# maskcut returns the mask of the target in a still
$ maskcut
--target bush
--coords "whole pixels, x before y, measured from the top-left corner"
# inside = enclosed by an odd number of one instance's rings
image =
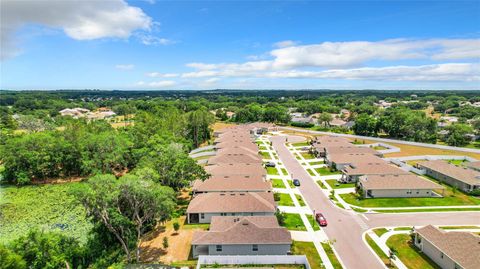
[[[480,196],[480,189],[476,189],[470,192],[468,193],[471,195],[476,196]]]
[[[306,128],[310,128],[314,126],[315,125],[311,123],[295,122],[291,122],[290,125],[296,127]]]
[[[275,213],[275,215],[280,226],[282,226],[285,222],[285,214],[281,212],[277,209]]]

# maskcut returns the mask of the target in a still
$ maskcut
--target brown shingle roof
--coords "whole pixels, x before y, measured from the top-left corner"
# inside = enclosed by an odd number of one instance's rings
[[[214,176],[204,181],[203,182],[199,180],[194,182],[193,189],[194,192],[210,192],[214,191],[218,192],[223,191],[227,192],[234,191],[268,191],[272,189],[270,182],[264,180],[260,177],[256,176],[244,175],[235,175],[233,176]]]
[[[262,164],[262,160],[259,155],[248,154],[242,153],[229,153],[225,154],[222,154],[218,156],[211,157],[208,161],[209,165],[225,163],[245,163],[258,164]]]
[[[444,189],[441,185],[426,179],[410,174],[411,175],[406,174],[402,175],[370,175],[364,176],[360,178],[360,183],[367,189],[399,190],[400,189]]]
[[[367,147],[360,147],[352,145],[347,145],[349,146],[328,146],[326,147],[326,151],[328,155],[333,154],[337,154],[356,153],[363,153],[375,155],[377,155],[380,153],[375,150],[371,148]]]
[[[474,162],[469,162],[471,163],[467,164],[467,168],[468,167],[475,170],[480,171],[480,161],[476,161]]]
[[[428,241],[462,267],[466,269],[476,269],[480,268],[480,236],[467,232],[457,232],[455,231],[447,232],[430,225],[424,227],[416,229],[416,231],[423,239]]]
[[[273,216],[269,217],[212,217],[212,222],[210,226],[210,231],[195,232],[192,239],[192,245],[232,244],[291,244],[291,236],[287,229],[279,226],[276,223],[276,218]]]
[[[235,153],[241,153],[254,155],[258,155],[258,148],[256,145],[250,146],[234,144],[224,144],[223,146],[217,147],[217,150],[216,155],[219,156],[224,154]]]
[[[218,213],[263,212],[268,212],[273,213],[276,209],[274,198],[272,193],[266,192],[239,192],[225,193],[211,192],[197,195],[196,197],[192,199],[187,209],[187,213]]]
[[[354,167],[346,167],[344,170],[345,174],[350,175],[363,175],[384,174],[384,175],[391,174],[409,174],[409,172],[407,172],[395,166],[387,164],[384,160],[381,162],[367,163],[363,163],[359,164]]]
[[[222,164],[210,165],[205,167],[206,172],[214,176],[218,176],[227,175],[231,176],[236,175],[257,175],[261,177],[265,177],[266,173],[265,169],[259,164],[239,163],[220,163]]]
[[[372,154],[368,153],[337,153],[333,154],[329,154],[328,159],[330,159],[328,160],[337,164],[356,164],[374,162],[380,162],[384,161],[380,158]]]
[[[418,163],[420,167],[425,167],[432,170],[445,175],[456,179],[470,185],[480,185],[480,172],[470,169],[461,167],[454,165],[442,160],[433,160],[431,161],[427,161]]]

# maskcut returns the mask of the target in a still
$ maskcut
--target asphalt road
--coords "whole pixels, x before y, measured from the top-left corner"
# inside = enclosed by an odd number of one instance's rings
[[[323,194],[315,181],[305,170],[289,151],[285,145],[286,140],[286,136],[275,136],[270,138],[274,147],[277,152],[280,159],[284,164],[292,177],[300,179],[301,185],[299,188],[305,200],[311,209],[324,214],[328,222],[328,226],[323,229],[330,240],[335,240],[334,247],[344,264],[349,269],[367,269],[384,268],[384,266],[370,250],[364,242],[362,238],[363,233],[370,228],[390,226],[421,226],[429,224],[440,225],[447,225],[480,224],[480,212],[459,212],[437,213],[412,213],[390,214],[359,214],[353,211],[348,211],[334,206],[327,196]],[[295,142],[304,141],[305,138],[297,136],[288,136],[288,142]]]

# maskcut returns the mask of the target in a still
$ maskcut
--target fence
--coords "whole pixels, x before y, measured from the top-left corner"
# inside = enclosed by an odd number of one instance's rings
[[[310,265],[305,255],[253,255],[223,256],[210,256],[200,255],[198,259],[197,265],[196,269],[200,269],[204,265],[218,264],[219,265],[238,265],[259,264],[263,265],[286,264],[301,264],[305,266],[305,269],[311,269]]]

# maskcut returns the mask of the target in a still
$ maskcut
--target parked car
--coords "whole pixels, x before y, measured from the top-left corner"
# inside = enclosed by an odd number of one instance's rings
[[[294,179],[293,181],[293,185],[298,187],[299,185],[300,187],[300,180],[298,179]]]
[[[273,162],[267,162],[265,165],[265,167],[274,167],[277,165]]]
[[[318,222],[319,225],[323,227],[327,226],[327,221],[323,214],[321,213],[317,213],[315,217],[317,222]]]

